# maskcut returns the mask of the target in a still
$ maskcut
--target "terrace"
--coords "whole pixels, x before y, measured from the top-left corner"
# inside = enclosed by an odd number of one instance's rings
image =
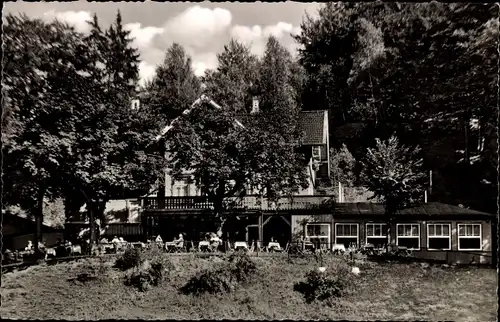
[[[225,203],[225,209],[240,211],[262,211],[293,210],[320,209],[326,209],[330,208],[334,200],[333,196],[295,196],[291,198],[281,198],[276,201],[272,201],[268,199],[257,196],[246,196],[241,198],[235,197],[226,199]],[[166,197],[162,198],[152,197],[142,198],[142,206],[144,210],[214,210],[214,204],[209,201],[207,197],[199,196],[192,196],[190,197]]]

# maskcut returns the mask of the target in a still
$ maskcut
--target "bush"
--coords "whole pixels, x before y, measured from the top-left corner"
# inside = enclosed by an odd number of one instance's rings
[[[196,295],[196,296],[200,295],[204,293],[217,294],[227,293],[231,291],[236,286],[235,279],[231,270],[226,267],[217,270],[215,269],[207,269],[202,271],[195,276],[190,279],[186,285],[181,288],[181,292],[184,294]]]
[[[156,259],[152,261],[148,260],[143,261],[140,265],[129,269],[126,275],[125,284],[128,286],[133,286],[137,287],[140,291],[144,291],[148,290],[152,286],[158,286],[164,279],[168,274],[169,270],[168,269],[172,265],[165,259]]]
[[[249,256],[245,253],[235,253],[230,255],[229,260],[232,274],[238,282],[248,282],[253,274],[255,273],[257,268],[256,265]]]
[[[115,263],[115,267],[123,271],[139,266],[141,262],[141,253],[139,249],[133,248],[129,248],[117,259]]]
[[[327,301],[330,305],[334,299],[343,296],[352,286],[352,279],[349,266],[345,265],[341,265],[333,272],[320,272],[316,270],[313,270],[307,273],[305,282],[299,282],[294,285],[294,291],[302,293],[307,303],[311,303],[317,300],[320,301]]]
[[[248,282],[257,269],[256,265],[246,253],[235,253],[229,256],[229,261],[224,263],[218,268],[204,270],[195,276],[191,278],[185,286],[181,288],[181,293],[186,294],[199,295],[204,293],[217,294],[227,293],[231,291],[236,287],[238,283],[244,282]]]

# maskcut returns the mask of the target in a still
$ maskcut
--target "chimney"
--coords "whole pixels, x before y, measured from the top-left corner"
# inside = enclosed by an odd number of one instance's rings
[[[259,111],[259,100],[258,96],[253,96],[252,103],[252,107],[251,114],[258,113]]]

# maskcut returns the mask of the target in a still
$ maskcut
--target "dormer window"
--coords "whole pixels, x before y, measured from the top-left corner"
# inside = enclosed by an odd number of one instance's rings
[[[259,111],[259,100],[258,96],[253,96],[252,103],[252,108],[251,112],[252,114],[260,112]]]
[[[140,102],[139,99],[133,99],[131,103],[131,109],[134,110],[139,110],[140,106]]]
[[[313,161],[320,161],[321,159],[321,147],[319,146],[313,146],[312,149],[312,155]]]

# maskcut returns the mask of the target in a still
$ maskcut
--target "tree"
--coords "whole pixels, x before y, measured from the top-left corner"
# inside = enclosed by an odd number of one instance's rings
[[[251,54],[249,48],[233,39],[225,46],[222,53],[217,54],[218,65],[216,69],[207,71],[202,79],[202,81],[205,86],[204,93],[217,102],[229,109],[234,113],[243,113],[248,112],[253,93],[250,92],[255,83],[258,76],[258,61],[257,57]]]
[[[53,198],[60,194],[61,178],[59,174],[68,154],[71,154],[71,145],[73,137],[74,121],[72,110],[72,103],[80,98],[74,94],[74,84],[80,84],[85,78],[81,75],[86,72],[84,44],[81,40],[81,36],[70,27],[57,21],[46,23],[38,19],[31,19],[25,16],[7,15],[4,28],[5,42],[3,69],[3,89],[7,98],[4,102],[4,107],[10,112],[8,127],[1,132],[7,136],[2,138],[3,168],[3,205],[18,205],[27,210],[36,219],[35,248],[41,239],[43,216],[43,203],[45,197]]]
[[[201,84],[199,79],[195,75],[191,65],[192,63],[191,58],[186,54],[184,48],[175,42],[167,51],[163,63],[157,67],[155,76],[146,89],[147,97],[143,102],[161,118],[162,123],[166,124],[170,122],[178,116],[192,104],[201,95]]]
[[[306,17],[302,25],[303,33],[295,39],[303,46],[299,54],[300,60],[307,72],[309,80],[304,98],[306,108],[324,106],[330,110],[331,127],[336,129],[347,122],[362,122],[364,129],[349,147],[360,146],[364,149],[352,149],[356,158],[363,157],[361,152],[372,144],[372,137],[388,138],[394,131],[403,144],[421,146],[426,168],[431,169],[443,179],[433,192],[433,196],[445,202],[471,204],[473,199],[482,198],[483,191],[477,197],[481,181],[496,182],[486,178],[475,169],[488,155],[481,142],[496,142],[489,129],[498,111],[493,110],[497,97],[495,81],[497,73],[498,54],[496,48],[498,7],[491,4],[447,4],[441,3],[411,4],[379,3],[358,3],[328,4],[321,8],[317,19]],[[459,174],[466,174],[468,184],[457,184],[453,181]],[[333,91],[341,94],[329,101],[327,93]],[[336,138],[332,137],[330,143],[340,143]],[[486,203],[481,201],[475,204],[480,208]],[[490,192],[488,200],[495,195]]]
[[[422,170],[423,159],[418,157],[420,150],[418,147],[413,148],[400,145],[396,137],[392,136],[388,141],[382,141],[376,138],[376,148],[368,148],[366,158],[362,162],[363,168],[361,174],[361,180],[368,189],[374,193],[373,198],[377,198],[382,201],[385,209],[385,215],[387,223],[386,228],[386,235],[388,239],[390,235],[390,227],[393,222],[398,211],[415,204],[421,201],[423,196],[423,185],[424,173]]]
[[[357,179],[355,173],[356,161],[344,143],[340,149],[330,148],[330,165],[331,177],[335,187],[339,182],[347,187],[353,187]]]

